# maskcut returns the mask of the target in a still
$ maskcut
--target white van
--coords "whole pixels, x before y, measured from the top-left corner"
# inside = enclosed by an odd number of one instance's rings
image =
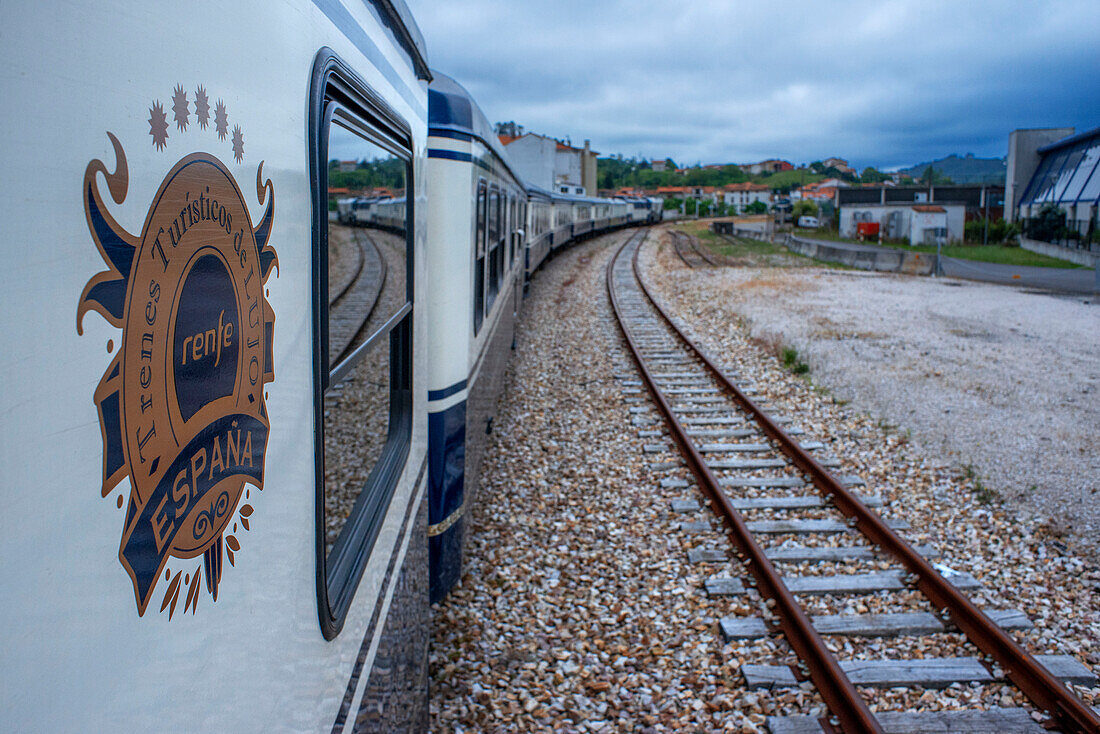
[[[804,215],[799,217],[797,226],[801,228],[819,228],[819,222],[818,218],[813,216]]]

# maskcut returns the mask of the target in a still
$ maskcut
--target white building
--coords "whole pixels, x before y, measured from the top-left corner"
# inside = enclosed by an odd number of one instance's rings
[[[862,203],[843,206],[840,211],[839,232],[842,237],[854,238],[858,236],[858,225],[862,222],[879,223],[883,237],[890,239],[907,239],[910,245],[960,243],[964,237],[965,203],[943,203],[917,204],[905,202],[889,203]]]
[[[518,173],[529,183],[547,190],[563,193],[572,193],[580,186],[588,196],[596,196],[596,152],[591,150],[590,141],[586,140],[583,148],[576,148],[550,137],[531,133],[527,133],[519,137],[499,136],[505,146],[509,156]]]
[[[769,187],[764,185],[745,182],[746,183],[728,184],[722,187],[721,196],[726,205],[734,207],[735,213],[741,213],[754,202],[758,201],[770,206],[771,193]]]

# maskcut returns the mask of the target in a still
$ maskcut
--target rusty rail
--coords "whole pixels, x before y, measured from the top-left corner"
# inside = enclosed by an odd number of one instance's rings
[[[675,229],[668,230],[675,240],[673,244],[675,252],[688,267],[694,269],[695,265],[689,262],[683,253],[689,250],[697,257],[707,264],[713,267],[720,265],[718,259],[699,244],[696,238],[689,234]]]
[[[719,266],[720,264],[717,258],[703,246],[699,242],[697,238],[692,235],[686,234],[684,236],[688,238],[689,244],[696,253],[711,266]]]
[[[690,269],[694,269],[695,266],[690,262],[684,254],[684,243],[679,231],[670,229],[669,231],[673,238],[673,248],[676,254],[684,264],[684,265]]]
[[[799,658],[805,663],[807,675],[821,695],[833,718],[833,722],[822,722],[827,731],[834,723],[840,731],[854,733],[882,733],[881,727],[816,630],[805,612],[783,582],[780,575],[752,535],[742,517],[719,486],[716,478],[676,417],[665,397],[658,388],[625,323],[613,281],[614,265],[630,240],[614,254],[607,271],[607,287],[612,306],[632,355],[649,390],[662,413],[673,437],[696,479],[712,501],[712,505],[728,526],[731,540],[758,584],[760,593],[776,602],[775,611],[779,618],[778,626]],[[648,299],[649,295],[642,285],[642,291]],[[640,238],[637,233],[631,240]]]
[[[850,492],[742,392],[681,330],[652,296],[642,279],[638,264],[639,247],[635,252],[632,265],[642,293],[666,323],[699,359],[720,384],[798,469],[810,477],[813,484],[841,513],[855,521],[855,527],[872,542],[888,552],[916,578],[916,586],[930,601],[941,615],[947,614],[968,640],[1003,668],[1006,676],[1023,692],[1036,707],[1050,715],[1058,727],[1064,731],[1100,734],[1100,717],[978,608],[970,599],[951,584],[922,556],[875,513]],[[647,374],[646,381],[652,391],[656,390]],[[661,398],[662,409],[668,407]]]

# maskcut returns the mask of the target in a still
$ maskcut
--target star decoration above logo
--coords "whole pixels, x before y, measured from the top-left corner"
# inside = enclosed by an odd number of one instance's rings
[[[228,133],[228,118],[225,106],[223,100],[218,100],[215,111],[215,128],[220,140],[225,140]]]
[[[239,124],[234,127],[232,138],[232,146],[235,159],[239,164],[242,161],[243,157],[243,136]]]
[[[244,151],[243,132],[239,125],[234,125],[230,135],[228,110],[223,100],[218,99],[213,110],[214,129],[220,141],[230,140],[234,159],[238,163],[243,162]],[[169,124],[168,115],[161,100],[154,100],[149,111],[149,131],[154,147],[158,150],[165,150],[169,137]],[[191,122],[191,103],[182,83],[175,85],[170,99],[174,122],[180,132],[186,132]],[[194,119],[202,131],[207,129],[211,119],[211,109],[210,96],[203,85],[198,85],[194,93],[193,104]]]
[[[189,110],[186,93],[183,89],[182,85],[177,85],[174,91],[173,98],[173,105],[174,119],[180,132],[186,130],[188,124]]]
[[[198,124],[201,129],[205,130],[209,123],[210,110],[209,99],[203,86],[199,85],[195,93],[195,113]]]
[[[153,143],[159,150],[163,150],[166,144],[168,137],[168,128],[167,117],[165,112],[159,101],[154,101],[152,108],[149,110],[150,114],[149,122],[150,126],[150,134],[153,139]]]

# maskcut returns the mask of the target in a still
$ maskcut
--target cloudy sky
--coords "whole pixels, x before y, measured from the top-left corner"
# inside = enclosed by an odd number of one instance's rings
[[[838,2],[586,0],[406,0],[426,39],[430,64],[466,85],[491,121],[514,120],[530,130],[581,143],[587,137],[601,154],[618,153],[654,158],[671,157],[680,164],[746,162],[779,156],[798,164],[837,155],[857,166],[898,167],[957,153],[989,157],[1005,155],[1008,132],[1019,127],[1074,126],[1080,131],[1100,125],[1100,2],[1089,0],[1054,2],[940,2],[931,0]]]

